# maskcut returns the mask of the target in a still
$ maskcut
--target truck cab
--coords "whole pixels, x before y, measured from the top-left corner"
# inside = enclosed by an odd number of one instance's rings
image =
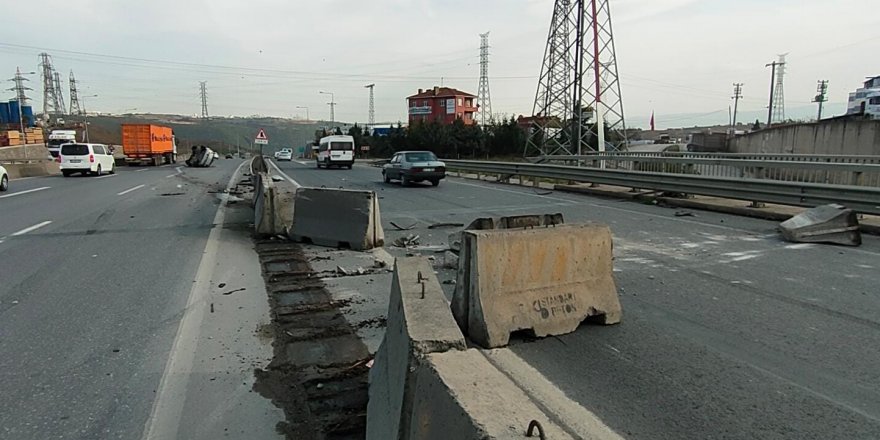
[[[58,159],[61,145],[76,142],[76,130],[52,130],[49,135],[46,146],[50,154],[53,158]]]

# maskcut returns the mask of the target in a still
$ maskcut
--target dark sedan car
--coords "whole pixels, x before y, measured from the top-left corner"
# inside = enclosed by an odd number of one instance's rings
[[[445,179],[446,173],[445,164],[437,159],[437,158],[431,151],[402,151],[395,154],[389,162],[383,166],[382,172],[384,181],[388,183],[392,180],[399,180],[404,187],[415,182],[429,181],[434,186],[439,185],[441,179]]]

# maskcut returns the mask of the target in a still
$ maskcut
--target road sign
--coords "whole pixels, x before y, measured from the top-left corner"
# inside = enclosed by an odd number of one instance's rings
[[[268,138],[264,130],[260,129],[255,139],[255,143],[258,144],[268,144]]]

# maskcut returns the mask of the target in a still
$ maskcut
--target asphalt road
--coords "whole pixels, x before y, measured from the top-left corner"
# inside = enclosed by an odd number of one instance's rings
[[[0,439],[72,439],[141,438],[186,303],[220,200],[215,192],[224,189],[239,160],[222,160],[210,169],[191,169],[168,166],[153,168],[119,168],[117,175],[102,177],[43,177],[11,181],[10,192],[0,193],[0,415]]]
[[[866,235],[860,248],[785,243],[777,237],[775,222],[693,210],[693,216],[675,216],[676,210],[649,205],[556,192],[548,194],[528,188],[450,178],[434,189],[429,184],[407,188],[381,182],[380,170],[358,165],[352,170],[316,170],[313,163],[284,162],[279,168],[302,185],[377,190],[388,243],[404,234],[420,234],[423,245],[446,243],[446,232],[426,228],[436,222],[467,222],[480,216],[562,212],[567,222],[598,221],[612,226],[615,243],[615,274],[624,311],[622,324],[613,326],[585,325],[572,334],[533,341],[514,341],[511,349],[620,434],[632,439],[877,439],[880,434],[880,239]],[[416,225],[411,231],[396,231],[388,225],[393,221],[402,226]]]

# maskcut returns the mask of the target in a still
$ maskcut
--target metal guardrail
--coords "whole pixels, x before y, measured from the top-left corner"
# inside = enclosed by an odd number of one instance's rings
[[[699,175],[713,177],[724,177],[762,179],[797,182],[880,187],[880,156],[781,155],[708,153],[665,153],[597,153],[578,156],[550,156],[532,159],[541,163],[560,162],[598,168],[604,163],[604,168],[622,170]]]
[[[714,177],[697,175],[589,168],[560,165],[456,160],[444,160],[448,169],[481,174],[494,174],[500,176],[519,176],[601,184],[652,190],[721,197],[751,201],[810,207],[831,203],[840,203],[858,212],[870,214],[880,214],[880,188],[860,186],[824,184],[746,178]]]

